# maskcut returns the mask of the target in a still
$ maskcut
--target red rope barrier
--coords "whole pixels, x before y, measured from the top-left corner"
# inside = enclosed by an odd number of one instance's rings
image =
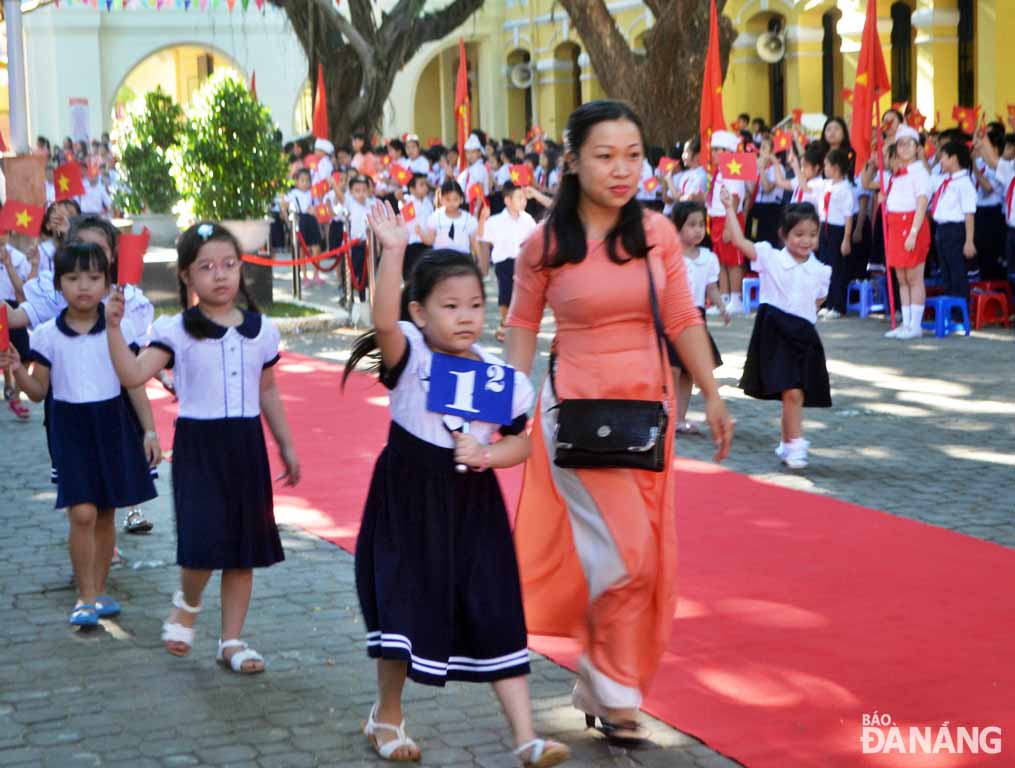
[[[369,247],[365,248],[365,256],[363,264],[363,274],[361,280],[357,280],[356,272],[352,261],[351,250],[346,252],[346,258],[349,269],[351,283],[354,291],[362,291],[365,287],[367,283],[367,264],[366,259],[369,258]],[[357,244],[362,241],[357,241],[353,242]]]
[[[244,262],[265,266],[292,267],[320,261],[322,259],[336,257],[349,252],[354,245],[362,244],[362,240],[356,240],[347,242],[338,248],[313,256],[308,256],[297,259],[283,260],[262,257],[251,254],[243,254],[241,257]]]

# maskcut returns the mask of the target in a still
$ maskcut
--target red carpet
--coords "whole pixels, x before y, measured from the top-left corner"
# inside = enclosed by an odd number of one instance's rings
[[[961,728],[1000,726],[1004,737],[1015,730],[1015,606],[1011,598],[1015,577],[1015,553],[1000,546],[825,497],[778,488],[704,463],[678,460],[678,528],[680,539],[680,601],[670,647],[644,709],[704,741],[711,747],[749,766],[882,766],[888,768],[956,766],[1015,766],[1015,744],[1002,744],[1000,754],[957,753]],[[276,489],[277,520],[296,524],[351,551],[372,467],[385,438],[388,421],[385,390],[368,377],[356,376],[343,397],[339,386],[340,366],[287,353],[276,370],[303,466],[304,480],[296,489]],[[864,755],[861,748],[862,716],[889,714],[905,742],[894,742],[890,727],[870,737],[876,747],[884,736],[891,753]],[[159,387],[150,388],[164,445],[170,441],[173,406]],[[569,665],[574,650],[563,640],[533,637],[533,648]],[[522,472],[514,470],[501,474],[510,507],[517,495]],[[914,744],[917,754],[910,753],[910,725],[930,728],[930,747]],[[993,735],[981,737],[981,749],[995,744]],[[948,741],[937,729],[947,721]]]

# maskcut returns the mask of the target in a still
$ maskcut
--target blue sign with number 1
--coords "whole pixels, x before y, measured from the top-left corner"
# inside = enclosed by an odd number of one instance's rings
[[[478,421],[506,425],[511,424],[515,371],[509,366],[435,353],[432,358],[427,403],[427,409],[434,412],[459,416],[468,421]]]

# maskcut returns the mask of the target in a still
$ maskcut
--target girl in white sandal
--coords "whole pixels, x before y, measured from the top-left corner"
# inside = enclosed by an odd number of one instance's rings
[[[262,411],[281,451],[287,485],[296,485],[301,473],[272,369],[278,359],[279,333],[269,319],[258,314],[241,281],[241,249],[233,236],[220,225],[205,221],[184,232],[177,243],[181,302],[186,311],[172,317],[162,317],[153,325],[151,345],[135,358],[119,330],[124,308],[123,294],[116,290],[106,305],[109,351],[120,381],[143,384],[165,368],[172,368],[179,405],[175,434],[172,472],[181,584],[173,599],[173,613],[162,629],[166,651],[182,657],[192,650],[196,614],[201,610],[201,596],[214,571],[221,570],[221,635],[216,659],[238,674],[264,671],[264,659],[240,639],[252,592],[254,568],[266,567],[285,559],[274,518],[271,478],[261,421]],[[239,292],[247,301],[246,311],[235,306]],[[197,295],[198,305],[187,309],[190,291]]]
[[[368,656],[377,660],[379,697],[362,729],[384,761],[419,761],[422,751],[405,733],[401,697],[406,678],[425,685],[444,686],[448,680],[492,684],[516,740],[514,754],[524,767],[547,768],[568,760],[571,751],[563,744],[535,737],[527,678],[530,669],[524,614],[508,514],[493,469],[521,463],[530,449],[525,425],[534,394],[526,376],[501,369],[501,376],[514,375],[509,424],[504,426],[477,420],[465,431],[452,432],[442,415],[426,408],[436,353],[502,367],[504,363],[475,344],[483,328],[485,305],[481,272],[471,256],[451,249],[427,250],[414,267],[404,306],[401,295],[403,259],[409,237],[403,222],[387,204],[374,207],[368,220],[382,247],[373,314],[376,329],[359,339],[347,364],[347,376],[367,354],[380,359],[380,380],[389,390],[392,419],[387,444],[375,467],[356,548],[357,590],[366,625]],[[413,320],[404,320],[403,305]]]

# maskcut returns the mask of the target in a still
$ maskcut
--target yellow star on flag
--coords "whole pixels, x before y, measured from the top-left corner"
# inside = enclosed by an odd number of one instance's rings
[[[740,175],[742,169],[742,165],[736,160],[731,160],[727,165],[728,170],[731,175]]]
[[[716,94],[721,94],[722,92],[722,88],[721,86],[717,86],[715,90]]]
[[[856,84],[866,87],[868,84],[869,77],[867,72],[861,74],[856,77]]]
[[[32,220],[32,217],[27,210],[23,210],[20,212],[15,214],[16,226],[27,229]]]
[[[66,176],[61,175],[58,180],[59,188],[61,192],[65,192],[69,191],[69,187],[70,181]]]
[[[520,177],[520,173],[517,171],[512,171],[510,175],[513,182],[517,183],[519,181]]]

